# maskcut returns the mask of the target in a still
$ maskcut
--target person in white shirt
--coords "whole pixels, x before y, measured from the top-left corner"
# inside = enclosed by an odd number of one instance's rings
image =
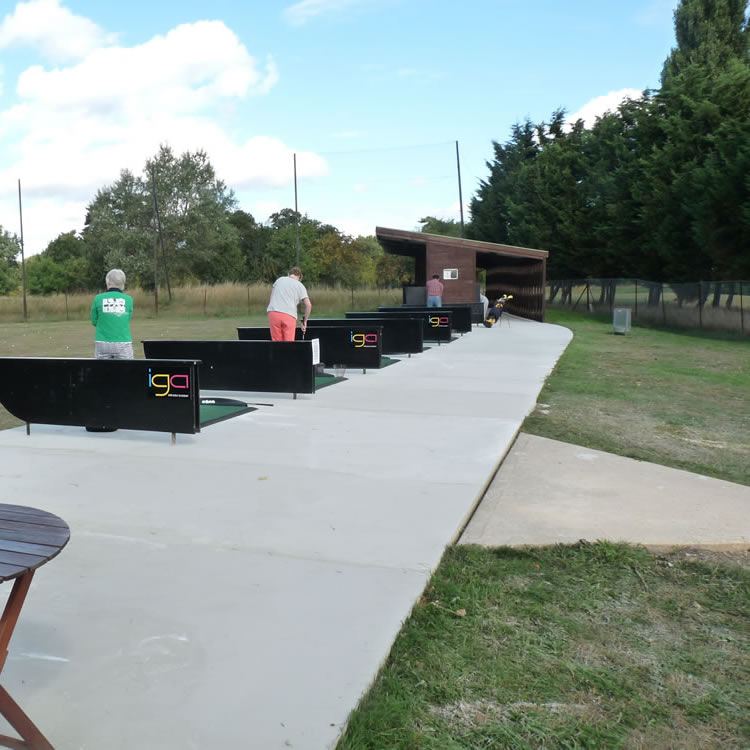
[[[281,277],[274,283],[267,311],[272,341],[294,341],[297,320],[298,306],[300,302],[304,303],[304,314],[300,329],[305,333],[312,306],[306,288],[301,282],[302,272],[300,268],[294,266],[285,277]]]

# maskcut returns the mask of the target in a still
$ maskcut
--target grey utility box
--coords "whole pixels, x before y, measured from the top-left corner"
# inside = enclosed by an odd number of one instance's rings
[[[614,308],[613,313],[613,330],[615,334],[624,334],[631,330],[631,310],[628,308]]]

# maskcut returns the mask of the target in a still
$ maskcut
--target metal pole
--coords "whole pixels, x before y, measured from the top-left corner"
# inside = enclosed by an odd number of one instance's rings
[[[295,230],[295,238],[296,258],[295,265],[299,267],[300,259],[300,249],[299,226],[298,199],[297,192],[297,179],[296,156],[296,151],[293,155],[294,181]]]
[[[661,293],[662,312],[663,316],[663,324],[666,325],[666,309],[665,304],[664,287],[663,282],[661,285],[660,283]]]
[[[154,312],[155,316],[158,316],[159,307],[158,296],[159,285],[158,278],[158,264],[157,235],[154,233],[153,256],[154,288]]]
[[[460,219],[460,237],[464,238],[464,223],[463,202],[462,197],[461,174],[460,169],[459,146],[457,139],[455,143],[456,147],[456,157],[457,167],[458,183],[459,197]]]
[[[743,281],[740,281],[740,312],[741,332],[744,336],[744,317],[743,294]]]
[[[699,328],[703,327],[702,317],[703,299],[703,286],[702,281],[699,281],[699,299],[698,303],[699,323]]]
[[[164,246],[161,225],[156,192],[156,185],[153,167],[151,170],[152,189],[155,217],[157,226],[158,236],[162,252],[162,256],[168,292],[168,298],[171,302],[172,297],[166,254]]]
[[[23,228],[22,207],[21,186],[20,177],[18,183],[19,210],[20,228],[20,244],[21,248],[22,270],[23,307],[24,321],[25,323],[28,317],[27,304],[26,279],[25,270],[24,237]]]
[[[635,279],[635,289],[634,318],[637,319],[638,313],[638,281],[639,280]]]

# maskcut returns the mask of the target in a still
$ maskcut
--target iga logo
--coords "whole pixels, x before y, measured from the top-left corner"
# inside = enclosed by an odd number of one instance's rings
[[[447,327],[449,323],[449,320],[448,316],[429,316],[428,320],[430,327]]]
[[[378,338],[378,334],[374,333],[365,334],[363,333],[355,333],[351,330],[351,342],[355,348],[372,348],[377,346]]]
[[[189,398],[190,386],[189,375],[186,373],[178,373],[174,374],[164,373],[159,373],[153,374],[150,367],[148,370],[148,381],[149,395],[159,398],[166,397]]]

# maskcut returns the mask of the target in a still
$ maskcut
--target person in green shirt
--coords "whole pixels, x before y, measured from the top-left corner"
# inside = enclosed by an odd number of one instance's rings
[[[107,274],[105,279],[107,291],[96,295],[92,303],[91,312],[91,320],[96,329],[95,340],[95,358],[100,359],[134,359],[130,322],[133,312],[133,298],[123,293],[126,279],[125,273],[120,269],[112,269]]]

